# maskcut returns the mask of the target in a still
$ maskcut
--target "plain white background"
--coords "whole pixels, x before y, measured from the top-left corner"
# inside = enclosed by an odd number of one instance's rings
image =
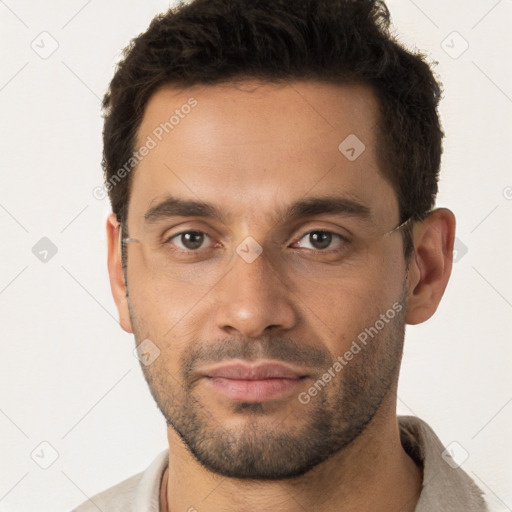
[[[54,0],[42,2],[0,0],[0,44],[3,56],[0,69],[1,147],[0,196],[0,302],[3,356],[0,360],[0,511],[55,512],[69,510],[94,494],[146,468],[158,452],[166,448],[165,424],[148,390],[133,352],[134,340],[120,329],[107,278],[104,222],[109,210],[108,201],[93,198],[92,189],[102,184],[100,100],[112,76],[113,68],[129,39],[144,30],[153,16],[169,8],[169,1],[124,2],[120,0]],[[455,441],[454,455],[465,460],[462,466],[503,510],[512,510],[512,389],[510,376],[512,319],[511,232],[512,206],[511,138],[512,106],[512,71],[510,65],[512,6],[511,0],[390,0],[388,4],[397,33],[406,45],[426,50],[445,86],[441,114],[446,136],[438,205],[452,208],[458,219],[458,250],[451,281],[437,314],[424,325],[408,327],[399,392],[399,413],[415,414],[428,421],[446,445]],[[48,251],[46,263],[37,257],[41,248]],[[50,240],[58,252],[53,252],[44,237]]]

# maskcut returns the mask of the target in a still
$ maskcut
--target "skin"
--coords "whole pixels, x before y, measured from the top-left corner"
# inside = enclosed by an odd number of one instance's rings
[[[139,164],[133,177],[127,222],[128,235],[143,243],[127,243],[128,263],[125,276],[121,265],[118,224],[113,215],[108,218],[108,264],[111,286],[123,329],[135,335],[137,343],[149,338],[161,352],[150,365],[141,365],[152,393],[168,424],[169,464],[161,482],[160,511],[255,511],[414,511],[421,489],[422,471],[401,447],[396,415],[396,392],[405,325],[425,322],[437,309],[451,272],[455,218],[448,209],[438,209],[413,227],[414,255],[406,263],[400,233],[382,236],[399,224],[397,194],[380,172],[376,150],[377,101],[371,88],[361,84],[337,85],[308,81],[280,85],[245,82],[177,90],[169,86],[156,91],[147,106],[138,133],[137,147],[192,96],[199,103]],[[309,375],[294,394],[264,402],[253,402],[244,406],[213,391],[197,374],[204,364],[231,359],[291,361]],[[332,213],[277,221],[274,212],[300,199],[328,195],[348,197],[370,208],[368,219]],[[306,406],[298,400],[297,392],[308,390],[361,333],[397,303],[403,308]],[[210,202],[226,215],[223,221],[196,216],[176,217],[149,225],[143,215],[170,194],[178,198]],[[184,262],[156,242],[186,230],[202,231],[212,236],[202,257]],[[316,229],[343,234],[346,227],[354,236],[349,250],[326,257],[305,234]],[[349,134],[356,134],[367,148],[355,161],[349,161],[337,148]],[[234,251],[250,235],[264,251],[250,264]],[[178,237],[166,242],[184,249],[183,240]],[[335,236],[331,247],[340,247]]]

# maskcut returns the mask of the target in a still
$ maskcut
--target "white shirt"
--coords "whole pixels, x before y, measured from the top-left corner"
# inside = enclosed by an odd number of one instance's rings
[[[420,418],[409,416],[398,416],[402,444],[409,455],[418,463],[423,466],[423,488],[414,512],[490,512],[485,503],[482,492],[468,475],[451,459],[446,457],[445,448],[432,429]],[[147,469],[92,497],[72,512],[144,512],[160,512],[159,507],[160,488],[163,474],[168,464],[168,448],[159,454]]]

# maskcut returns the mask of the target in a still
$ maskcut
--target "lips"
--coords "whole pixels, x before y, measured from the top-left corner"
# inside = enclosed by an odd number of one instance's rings
[[[291,396],[303,385],[303,381],[307,376],[306,372],[281,363],[273,362],[263,362],[251,364],[237,362],[223,365],[204,370],[203,376],[208,387],[216,393],[234,401],[261,402]]]
[[[212,378],[222,378],[238,380],[246,380],[281,379],[298,379],[308,376],[305,372],[280,363],[264,363],[254,364],[230,363],[204,371],[204,376]]]

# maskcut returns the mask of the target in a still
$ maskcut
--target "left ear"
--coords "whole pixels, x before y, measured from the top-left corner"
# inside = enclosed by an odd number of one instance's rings
[[[409,265],[408,278],[408,303],[405,322],[412,325],[424,322],[434,314],[442,298],[452,270],[453,250],[455,231],[455,216],[451,211],[445,208],[439,208],[430,213],[425,220],[415,225],[413,233],[414,252]]]

